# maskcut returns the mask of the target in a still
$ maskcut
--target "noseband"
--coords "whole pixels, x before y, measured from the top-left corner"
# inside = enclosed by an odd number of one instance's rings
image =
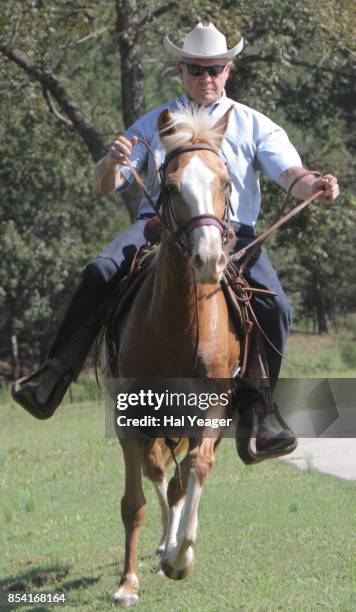
[[[190,250],[187,244],[187,239],[190,233],[198,227],[209,226],[214,226],[218,228],[221,236],[222,244],[225,245],[229,241],[230,231],[230,219],[231,203],[230,199],[231,187],[231,182],[230,177],[225,190],[225,203],[223,219],[219,219],[216,215],[206,214],[193,216],[187,223],[179,224],[174,210],[172,192],[167,183],[166,171],[169,164],[175,157],[183,153],[192,151],[205,150],[212,152],[220,158],[217,150],[212,145],[202,143],[188,145],[176,148],[166,155],[165,159],[159,170],[161,182],[161,191],[156,206],[158,210],[161,206],[162,211],[160,215],[163,223],[171,239],[183,255],[190,255]]]

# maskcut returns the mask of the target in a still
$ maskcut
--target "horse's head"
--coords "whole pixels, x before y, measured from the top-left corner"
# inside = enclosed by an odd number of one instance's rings
[[[225,164],[219,156],[218,151],[223,141],[231,109],[213,126],[206,110],[182,108],[173,113],[166,109],[159,115],[158,126],[161,141],[167,152],[166,161],[164,165],[162,196],[163,215],[166,225],[175,241],[190,258],[197,282],[202,283],[214,283],[219,280],[227,263],[224,245],[228,238],[228,194],[230,187],[230,178]]]

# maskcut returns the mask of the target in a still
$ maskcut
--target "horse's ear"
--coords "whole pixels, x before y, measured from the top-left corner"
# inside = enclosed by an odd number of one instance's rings
[[[176,131],[176,127],[172,120],[172,115],[169,109],[164,109],[159,115],[157,124],[158,126],[158,131],[160,139],[162,140],[162,137],[172,134]]]
[[[231,106],[219,120],[214,124],[213,128],[214,132],[217,132],[221,137],[220,142],[219,140],[216,144],[218,148],[221,148],[224,138],[224,137],[228,124],[231,113],[235,105],[231,105]]]

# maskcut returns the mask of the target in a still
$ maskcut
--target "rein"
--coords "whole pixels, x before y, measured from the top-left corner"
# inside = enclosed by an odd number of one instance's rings
[[[228,241],[229,237],[230,212],[233,212],[230,198],[231,188],[231,179],[226,187],[226,195],[224,221],[213,215],[197,215],[179,227],[171,202],[171,193],[166,184],[166,169],[171,160],[181,153],[198,150],[209,150],[220,157],[217,150],[212,146],[204,143],[188,145],[176,148],[167,155],[162,165],[158,168],[151,145],[141,137],[137,141],[142,143],[152,155],[156,168],[156,175],[159,179],[161,184],[161,193],[156,203],[141,177],[127,156],[125,156],[125,160],[133,175],[138,185],[143,191],[150,205],[180,250],[184,249],[182,243],[182,234],[191,232],[197,227],[204,225],[215,225],[220,231],[224,243]],[[238,262],[249,250],[253,249],[241,266],[241,274],[256,252],[271,234],[323,194],[323,190],[320,190],[295,207],[287,214],[283,215],[289,200],[293,187],[303,178],[308,175],[323,176],[318,171],[307,171],[292,181],[287,192],[279,214],[271,226],[246,246],[230,257],[231,261]],[[169,205],[165,204],[163,193],[169,197]],[[175,232],[172,227],[174,222],[176,226]],[[159,211],[162,204],[162,215]]]
[[[139,138],[138,140],[148,149],[153,157],[156,168],[156,175],[159,179],[161,184],[161,191],[156,204],[140,176],[126,155],[125,159],[139,187],[143,190],[148,201],[174,243],[183,255],[188,255],[189,251],[185,243],[187,236],[197,227],[213,225],[219,229],[224,246],[230,239],[230,214],[232,207],[230,198],[231,190],[231,178],[225,190],[225,204],[223,221],[214,215],[207,214],[194,216],[188,222],[179,225],[173,208],[171,191],[166,182],[166,172],[168,164],[177,156],[188,151],[208,150],[220,157],[217,149],[210,145],[204,143],[194,144],[178,147],[167,154],[163,164],[158,168],[152,148],[146,140]],[[270,235],[323,194],[323,190],[320,190],[299,204],[286,214],[283,214],[287,206],[293,187],[303,178],[308,175],[322,176],[318,171],[306,171],[291,182],[280,211],[276,219],[269,228],[257,237],[250,243],[229,258],[230,280],[240,288],[238,301],[244,302],[252,318],[247,321],[247,325],[242,372],[245,373],[250,336],[254,323],[270,345],[281,357],[285,358],[272,343],[261,327],[256,317],[251,304],[252,295],[257,292],[272,295],[276,295],[269,290],[252,288],[248,285],[243,276],[244,269]],[[248,255],[238,270],[233,266],[235,273],[231,274],[231,262],[236,262],[243,258],[249,250]],[[197,315],[199,320],[197,305],[198,300],[195,294]],[[197,350],[199,340],[197,335]],[[159,210],[162,205],[162,214]]]
[[[240,260],[245,255],[248,250],[253,249],[241,266],[240,270],[242,274],[248,263],[252,259],[256,252],[272,233],[288,221],[323,194],[323,190],[320,190],[305,200],[295,207],[288,213],[284,215],[283,214],[287,206],[293,187],[303,178],[308,175],[321,176],[321,173],[314,171],[306,171],[306,172],[295,178],[290,185],[284,200],[281,210],[276,219],[268,229],[245,247],[241,249],[231,257],[231,260],[235,262]]]
[[[245,269],[256,253],[271,234],[297,214],[321,195],[323,194],[323,190],[320,190],[298,205],[288,213],[284,215],[293,187],[303,178],[309,175],[322,176],[319,172],[313,171],[307,171],[294,179],[289,187],[280,211],[276,219],[266,231],[261,234],[249,244],[230,257],[230,261],[228,265],[228,270],[230,278],[230,282],[238,286],[240,291],[236,292],[237,301],[244,302],[247,310],[252,318],[247,318],[247,332],[245,338],[245,344],[243,352],[244,356],[240,374],[241,378],[245,375],[250,342],[250,337],[253,325],[256,325],[258,329],[267,342],[280,357],[284,358],[287,362],[291,363],[273,344],[262,328],[256,316],[250,301],[254,292],[276,295],[268,290],[260,290],[250,287],[246,281],[243,275]],[[239,261],[249,250],[250,252],[238,269],[230,263]]]

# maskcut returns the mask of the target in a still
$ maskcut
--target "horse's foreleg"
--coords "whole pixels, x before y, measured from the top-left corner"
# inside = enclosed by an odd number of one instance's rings
[[[166,476],[166,467],[162,452],[162,449],[159,440],[155,440],[155,441],[150,448],[146,450],[143,465],[143,474],[153,482],[157,495],[161,510],[161,518],[163,529],[163,533],[159,544],[155,552],[159,555],[163,552],[164,548],[169,509],[167,495],[168,482]]]
[[[171,508],[171,528],[167,545],[161,560],[161,567],[167,576],[174,579],[181,579],[187,576],[193,568],[194,562],[194,545],[196,540],[198,523],[198,508],[202,491],[203,485],[211,470],[214,462],[214,439],[208,438],[202,441],[201,445],[192,449],[182,463],[182,474],[183,488],[179,490],[176,477],[169,485],[169,501]]]
[[[167,495],[169,507],[166,535],[164,545],[164,555],[177,544],[177,533],[184,504],[189,475],[190,459],[188,454],[180,463],[179,468],[177,467],[174,475],[171,479],[168,486]]]
[[[129,440],[121,439],[120,442],[123,450],[125,463],[125,491],[121,503],[121,510],[122,518],[125,529],[125,557],[124,570],[120,582],[120,587],[113,597],[114,602],[118,605],[127,607],[134,604],[138,601],[138,590],[139,584],[137,572],[137,544],[140,527],[144,521],[146,509],[146,502],[142,487],[142,474],[141,469],[145,442],[142,440]]]

